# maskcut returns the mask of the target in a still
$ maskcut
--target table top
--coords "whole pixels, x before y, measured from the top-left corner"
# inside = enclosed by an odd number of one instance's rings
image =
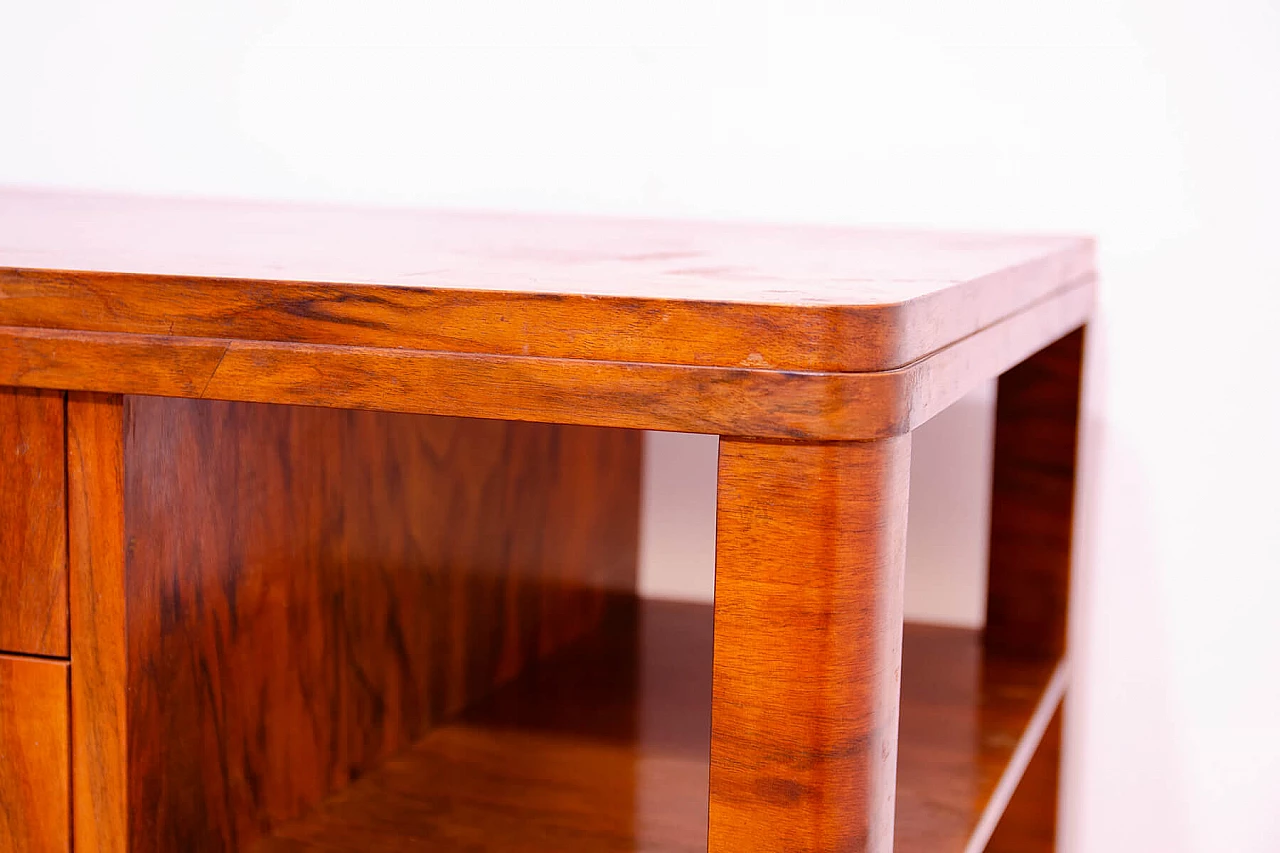
[[[1093,301],[1093,245],[1088,238],[930,233],[833,227],[631,220],[571,216],[403,210],[0,190],[0,385],[128,394],[178,396],[795,439],[866,440],[907,433],[971,389],[1087,321]]]
[[[993,235],[812,226],[654,220],[156,198],[6,188],[0,191],[0,325],[372,346],[652,363],[865,372],[896,368],[952,343],[1092,275],[1093,242],[1080,237]]]

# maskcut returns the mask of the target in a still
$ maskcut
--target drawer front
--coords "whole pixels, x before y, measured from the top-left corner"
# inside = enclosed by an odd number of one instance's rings
[[[22,653],[58,657],[68,657],[68,608],[65,488],[65,408],[63,392],[0,388],[0,653]]]
[[[0,850],[10,853],[64,853],[70,849],[69,778],[68,664],[63,662],[0,656]]]

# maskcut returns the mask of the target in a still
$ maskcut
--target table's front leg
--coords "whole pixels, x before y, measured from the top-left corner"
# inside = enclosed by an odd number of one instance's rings
[[[714,693],[710,790],[710,850],[714,853],[768,851],[891,851],[893,834],[910,436],[874,442],[850,443],[790,443],[723,438],[720,442],[715,605]]]

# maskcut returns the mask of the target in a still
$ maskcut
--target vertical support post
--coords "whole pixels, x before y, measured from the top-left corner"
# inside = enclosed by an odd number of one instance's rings
[[[74,849],[79,853],[124,853],[128,839],[126,716],[127,712],[125,590],[124,468],[123,458],[125,429],[123,399],[118,396],[71,392],[67,404],[67,452],[71,637],[72,783]]]
[[[796,443],[721,438],[719,462],[709,848],[714,853],[761,851],[891,851],[894,816],[910,436],[872,442]]]
[[[1067,654],[1067,626],[1081,383],[1085,331],[1082,326],[1003,374],[998,383],[987,614],[984,642],[989,652],[1010,656],[1061,659]],[[1053,850],[1056,828],[1062,728],[1058,711],[988,845],[988,852]]]
[[[988,649],[1005,654],[1058,658],[1065,654],[1078,422],[1084,328],[1072,332],[1003,374],[998,383],[987,616],[985,640]]]

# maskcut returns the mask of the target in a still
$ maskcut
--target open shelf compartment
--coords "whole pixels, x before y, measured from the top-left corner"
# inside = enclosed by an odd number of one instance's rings
[[[307,817],[278,828],[256,851],[444,850],[560,851],[706,851],[707,828],[713,621],[710,605],[627,600],[614,603],[601,629],[555,655],[328,800]],[[979,631],[908,623],[905,631],[896,818],[896,851],[982,850],[1061,698],[1066,679],[1060,663],[985,656]]]

